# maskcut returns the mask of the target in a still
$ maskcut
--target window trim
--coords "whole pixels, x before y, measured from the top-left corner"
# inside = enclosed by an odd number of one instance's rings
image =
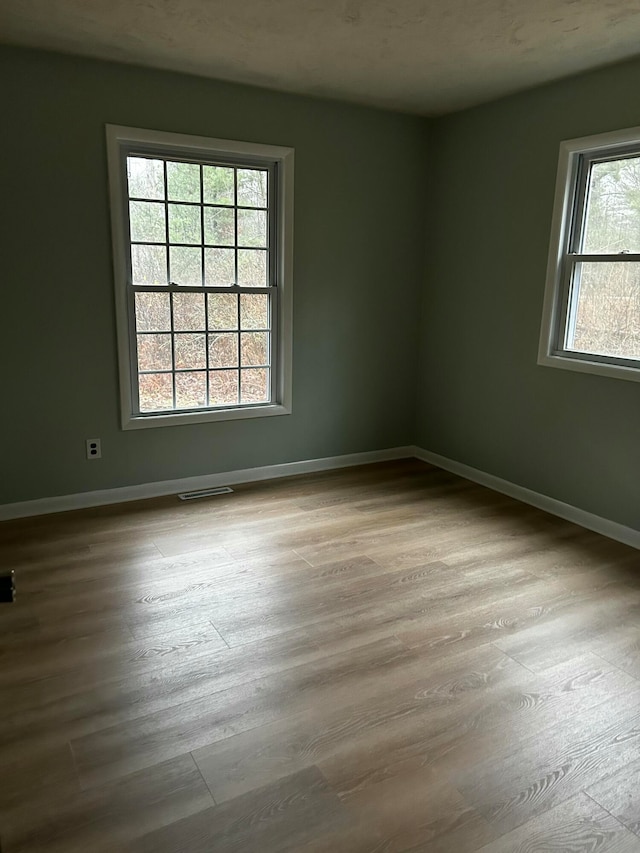
[[[640,382],[640,361],[635,364],[623,358],[570,351],[560,345],[565,328],[569,299],[569,275],[573,264],[584,256],[572,256],[570,243],[575,236],[574,226],[578,209],[584,198],[588,171],[581,167],[582,163],[612,154],[640,153],[640,126],[622,130],[562,141],[560,145],[556,183],[538,355],[538,365]],[[624,255],[626,261],[640,260],[640,255]],[[612,259],[621,257],[611,254]]]
[[[115,290],[116,322],[122,430],[126,430],[273,416],[290,414],[292,410],[292,379],[293,191],[294,148],[189,135],[106,124],[106,132]],[[126,226],[126,199],[122,178],[122,156],[130,145],[166,147],[165,155],[180,152],[183,157],[222,159],[226,156],[263,166],[269,161],[277,164],[276,207],[276,272],[277,292],[275,302],[277,316],[272,317],[272,344],[276,352],[274,376],[276,402],[188,412],[172,411],[165,413],[138,415],[133,414],[132,374],[133,360],[129,312],[128,275],[129,241]]]

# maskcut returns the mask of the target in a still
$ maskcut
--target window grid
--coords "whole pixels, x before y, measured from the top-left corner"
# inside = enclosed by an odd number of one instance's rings
[[[604,156],[598,152],[585,152],[578,155],[575,183],[575,195],[567,243],[567,250],[562,262],[563,272],[559,292],[559,321],[554,342],[556,351],[568,354],[574,359],[587,361],[596,358],[604,364],[636,366],[639,358],[631,353],[614,355],[589,349],[581,349],[576,343],[576,339],[584,264],[609,265],[613,264],[640,263],[640,253],[625,249],[621,251],[590,252],[586,243],[591,200],[592,179],[595,167],[603,163],[638,159],[639,155],[624,147],[611,150]]]
[[[264,257],[266,272],[264,286],[273,286],[273,254],[271,250],[271,237],[273,210],[271,198],[272,169],[265,164],[261,165],[248,164],[241,166],[222,163],[188,161],[177,157],[145,153],[131,152],[127,157],[136,160],[161,161],[163,165],[163,199],[148,194],[128,193],[129,203],[146,204],[162,204],[165,218],[165,242],[150,237],[146,239],[130,239],[130,246],[155,246],[166,249],[167,283],[176,277],[171,269],[171,257],[170,248],[201,248],[200,284],[206,281],[206,249],[220,249],[232,251],[234,255],[234,282],[238,284],[240,254],[260,254]],[[196,165],[199,170],[199,202],[182,198],[170,198],[168,171],[168,164]],[[194,207],[200,209],[200,240],[189,242],[170,238],[171,229],[170,206],[179,207]],[[233,173],[233,200],[229,203],[222,201],[205,201],[204,170],[207,166],[226,169]],[[234,222],[234,243],[207,240],[205,235],[205,210],[232,211]],[[257,245],[239,239],[239,213],[252,212],[265,214],[265,239]],[[263,176],[265,200],[264,204],[250,204],[240,198],[238,175],[239,171],[254,172]],[[242,284],[238,286],[257,286],[254,284]]]
[[[291,412],[292,382],[293,201],[294,150],[289,147],[110,125],[106,129],[114,269],[121,419],[123,430],[287,415]],[[236,339],[224,335],[210,345],[215,330],[237,335]],[[258,334],[243,336],[245,326],[252,326]],[[192,304],[185,314],[185,295]],[[230,374],[217,371],[228,364]],[[243,328],[226,329],[235,323]],[[246,402],[237,402],[241,392]]]
[[[136,329],[136,339],[158,336],[169,336],[171,343],[171,368],[153,368],[147,369],[137,366],[137,376],[172,375],[172,398],[177,400],[176,376],[188,374],[206,374],[207,378],[205,389],[210,407],[221,407],[237,405],[263,405],[269,401],[272,373],[271,357],[273,328],[270,320],[273,310],[273,299],[271,294],[254,292],[232,293],[218,289],[215,293],[226,293],[234,298],[235,327],[231,326],[212,328],[209,321],[209,299],[213,294],[201,290],[194,295],[202,296],[203,325],[179,329],[176,324],[176,299],[183,295],[181,289],[158,288],[154,290],[144,289],[136,291],[143,294],[167,294],[169,301],[169,318],[168,327],[159,325],[152,329]],[[176,340],[183,336],[201,336],[205,350],[205,366],[176,367]],[[211,404],[211,385],[210,380],[213,375],[232,371],[237,375],[237,392],[235,401],[229,401],[222,404]],[[236,355],[235,363],[221,366],[212,366],[210,359],[210,344],[217,335],[236,335],[235,351]],[[265,398],[255,401],[243,401],[243,381],[256,370],[265,371]],[[242,319],[243,297],[249,298],[265,296],[264,313],[269,321],[266,325]],[[249,335],[265,336],[263,341],[267,359],[245,363],[243,356],[243,338]],[[168,407],[156,407],[152,409],[144,409],[141,414],[171,411]],[[202,407],[181,407],[178,411],[200,411]]]
[[[209,294],[205,292],[204,301],[205,329],[205,362],[207,372],[205,376],[205,405],[208,409],[211,405],[210,382],[209,327]],[[204,284],[204,240],[205,236],[204,225],[204,205],[202,204],[200,208],[200,218],[202,245],[200,253],[200,259],[202,283]],[[204,182],[202,165],[199,167],[199,175],[200,200],[204,203]]]
[[[170,261],[169,238],[169,225],[167,191],[167,183],[168,179],[167,168],[167,162],[163,160],[163,166],[165,225],[166,256],[167,274],[167,282],[170,282]],[[171,359],[172,369],[175,369],[175,364],[176,360],[175,353],[175,336],[174,307],[173,294],[169,293],[169,313],[171,328],[171,335],[170,339],[171,349]],[[172,372],[171,382],[172,394],[172,408],[176,410],[176,391],[175,376]],[[138,375],[140,375],[139,366],[138,368]]]
[[[198,163],[150,154],[137,154],[131,151],[126,158],[162,160],[164,227],[165,242],[154,240],[130,240],[129,285],[134,304],[133,317],[136,317],[135,302],[137,293],[169,293],[170,329],[140,330],[136,318],[133,322],[133,333],[136,354],[135,377],[170,375],[172,408],[161,406],[148,407],[141,404],[139,379],[135,383],[136,415],[149,415],[171,411],[188,412],[229,407],[263,405],[272,402],[272,324],[270,318],[267,327],[242,329],[242,295],[266,295],[266,317],[273,318],[275,291],[272,282],[271,210],[270,201],[272,175],[270,169],[248,165],[244,169],[261,173],[266,184],[266,202],[264,207],[239,204],[238,167],[215,163]],[[171,247],[196,248],[199,244],[172,241],[169,207],[172,203],[199,208],[200,242],[200,285],[183,285],[175,283],[175,273],[172,267]],[[166,284],[133,284],[133,250],[134,246],[159,246],[165,249]],[[170,199],[168,165],[172,162],[187,162],[198,166],[199,202]],[[143,369],[140,364],[137,341],[147,335],[157,335],[170,334],[171,369]],[[205,203],[204,165],[233,169],[233,204]],[[218,248],[233,251],[234,284],[206,284],[206,248]],[[203,295],[204,328],[176,330],[176,295],[195,293]],[[233,210],[233,243],[208,242],[205,230],[205,209]],[[178,334],[202,335],[204,349],[204,366],[176,367],[176,343]],[[210,298],[215,293],[235,294],[235,329],[212,329],[210,322]],[[239,284],[239,250],[261,252],[265,258],[265,282],[263,286]],[[264,237],[258,246],[240,245],[238,212],[243,210],[264,212],[266,223]],[[178,406],[177,375],[205,375],[203,406]],[[236,334],[236,365],[217,367],[211,363],[211,343],[215,335],[226,333]],[[266,360],[257,359],[258,363],[243,364],[243,346],[251,341],[243,337],[248,331],[266,335]],[[212,403],[212,377],[222,373],[235,374],[235,401],[230,398],[222,403]],[[264,399],[243,401],[245,388],[250,376],[256,377],[255,371],[264,371]],[[161,199],[127,193],[129,211],[131,202],[157,203]]]
[[[238,367],[241,368],[241,347],[240,324],[240,299],[238,299],[236,309],[236,322],[238,330],[237,341],[237,359]],[[237,397],[238,404],[240,404],[242,397],[242,373],[239,368],[238,376]],[[234,201],[237,206],[238,198],[238,174],[237,169],[234,169]],[[238,216],[237,212],[238,208],[236,206],[236,213],[234,217],[234,240],[236,247],[238,244]],[[235,269],[235,279],[237,284],[239,270],[237,250],[234,255]]]
[[[538,363],[550,366],[640,381],[640,215],[635,198],[640,181],[640,127],[563,142],[561,146]]]

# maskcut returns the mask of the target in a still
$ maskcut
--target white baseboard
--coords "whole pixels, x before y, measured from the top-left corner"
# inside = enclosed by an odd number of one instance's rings
[[[413,446],[406,446],[374,451],[356,453],[225,472],[95,491],[64,495],[0,505],[0,521],[131,501],[226,485],[231,485],[354,466],[411,457],[415,454]]]
[[[640,549],[640,531],[627,527],[456,461],[416,446],[405,446],[273,465],[95,491],[65,495],[0,505],[0,521],[119,503],[226,485],[231,485],[405,458],[414,457],[545,511],[627,545]]]
[[[523,502],[588,529],[640,550],[640,531],[620,524],[544,495],[438,454],[415,446],[412,454],[417,458]]]

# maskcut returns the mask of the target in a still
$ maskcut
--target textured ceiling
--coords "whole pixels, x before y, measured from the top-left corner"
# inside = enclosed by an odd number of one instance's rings
[[[0,7],[0,41],[180,71],[288,91],[325,96],[423,114],[441,114],[589,68],[627,58],[640,52],[640,0],[373,0],[107,0],[2,0]]]

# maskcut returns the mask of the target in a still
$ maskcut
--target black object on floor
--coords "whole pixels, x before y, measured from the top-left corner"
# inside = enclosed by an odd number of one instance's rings
[[[0,575],[0,603],[11,603],[15,601],[15,584],[14,580],[15,576],[13,570],[9,573]]]

